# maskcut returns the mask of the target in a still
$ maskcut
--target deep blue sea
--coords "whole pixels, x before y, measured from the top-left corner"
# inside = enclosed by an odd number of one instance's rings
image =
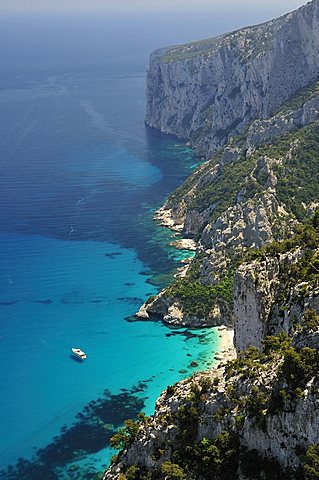
[[[215,28],[204,15],[200,18],[188,17],[188,29],[178,16],[165,22],[158,18],[63,18],[8,17],[0,19],[0,48],[1,64],[0,87],[0,383],[0,478],[31,480],[79,479],[78,466],[86,479],[107,467],[112,452],[107,442],[125,419],[135,416],[142,410],[149,414],[153,411],[156,398],[165,387],[193,373],[190,363],[195,360],[201,370],[212,364],[219,338],[214,329],[197,331],[169,329],[159,322],[130,322],[130,318],[149,295],[153,295],[168,282],[174,270],[189,253],[171,248],[172,234],[152,221],[154,212],[200,161],[184,142],[148,129],[144,125],[145,99],[145,73],[150,51],[159,46],[199,38],[241,25],[239,16],[233,25],[215,17]],[[70,355],[72,346],[82,347],[88,355],[82,364]]]

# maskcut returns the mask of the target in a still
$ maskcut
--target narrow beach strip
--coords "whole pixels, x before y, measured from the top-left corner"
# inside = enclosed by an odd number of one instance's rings
[[[217,327],[218,332],[220,340],[218,352],[214,356],[215,361],[218,362],[213,366],[217,367],[221,364],[233,359],[236,358],[236,352],[233,341],[234,339],[234,330],[224,325]]]

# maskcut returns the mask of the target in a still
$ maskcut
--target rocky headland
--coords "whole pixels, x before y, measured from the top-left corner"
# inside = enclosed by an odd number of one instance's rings
[[[276,479],[313,480],[319,477],[319,126],[319,0],[314,0],[303,7],[276,20],[204,41],[159,50],[152,54],[147,83],[147,123],[151,126],[187,139],[206,159],[156,213],[157,221],[181,234],[197,252],[173,284],[143,305],[138,314],[141,319],[157,318],[172,326],[219,326],[224,343],[218,367],[168,387],[158,400],[154,416],[128,422],[113,439],[113,445],[121,451],[104,476],[105,480],[143,480]],[[231,347],[227,328],[234,330],[235,359]]]
[[[190,139],[197,149],[208,158],[233,135],[237,135],[255,118],[266,119],[273,115],[280,106],[300,90],[316,80],[319,73],[319,44],[318,40],[319,14],[318,2],[313,1],[296,11],[261,25],[249,27],[214,38],[174,47],[157,50],[152,54],[147,82],[147,103],[146,122],[151,126],[180,137]]]
[[[140,419],[133,430],[128,424],[114,439],[114,445],[122,450],[106,474],[104,479],[227,479],[288,479],[315,479],[318,474],[319,444],[319,274],[319,211],[311,221],[299,228],[297,233],[287,240],[271,243],[259,250],[252,251],[236,270],[234,284],[235,347],[238,355],[237,359],[223,358],[223,354],[230,354],[229,346],[224,346],[218,367],[207,372],[201,373],[168,388],[158,400],[154,416]]]
[[[295,227],[314,211],[318,203],[318,166],[314,158],[318,154],[319,92],[319,71],[314,77],[313,57],[319,44],[314,38],[317,34],[316,26],[319,19],[319,4],[316,0],[294,12],[265,24],[248,28],[207,41],[156,51],[151,57],[147,94],[148,103],[147,122],[156,127],[187,138],[193,138],[194,148],[201,150],[204,141],[206,160],[163,205],[154,217],[159,223],[197,242],[197,255],[189,266],[184,282],[179,282],[142,307],[143,317],[161,317],[166,323],[199,326],[232,325],[232,287],[236,263],[250,249],[259,248],[273,241],[283,239],[294,231]],[[248,123],[239,128],[232,128],[219,146],[211,147],[211,142],[216,140],[216,131],[212,128],[201,131],[195,142],[191,132],[197,124],[205,124],[198,117],[204,91],[214,91],[214,82],[202,73],[209,67],[214,80],[221,72],[231,82],[235,77],[242,87],[248,83],[257,58],[260,63],[258,73],[267,77],[269,84],[267,93],[254,93],[254,99],[259,98],[260,102],[269,102],[269,96],[276,97],[276,106],[269,110],[255,111]],[[169,129],[155,118],[175,108],[174,116],[185,114],[186,105],[196,102],[196,108],[189,127],[182,132],[174,120]],[[280,57],[286,68],[296,69],[293,82],[281,69],[280,85],[274,84],[272,68],[277,65],[278,45],[279,39],[286,59]],[[230,70],[234,65],[220,64],[218,70],[214,62],[221,56],[224,49],[247,60],[241,66],[240,75]],[[220,108],[224,108],[230,113],[225,101],[214,96],[210,109],[216,115]],[[299,61],[312,65],[311,73],[305,81],[303,75],[298,76]],[[187,83],[185,68],[197,62],[202,75],[195,79],[188,71]],[[272,41],[252,54],[250,45],[257,44],[260,38],[268,38],[271,32]],[[204,310],[196,307],[207,295],[211,298]],[[287,93],[298,78],[301,83],[287,99]],[[175,105],[171,98],[173,94],[177,97],[183,96],[184,101]],[[307,150],[312,160],[304,161],[304,154]],[[281,91],[281,82],[290,86]],[[184,87],[178,87],[182,75]],[[228,129],[233,124],[228,116]],[[232,109],[237,103],[231,98]],[[170,72],[166,77],[161,69]],[[239,90],[238,96],[244,101]]]

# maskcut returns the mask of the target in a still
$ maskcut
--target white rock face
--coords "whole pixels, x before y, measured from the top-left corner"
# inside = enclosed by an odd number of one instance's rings
[[[319,417],[319,406],[318,397],[310,393],[311,384],[310,384],[304,399],[298,402],[292,412],[284,412],[267,418],[267,424],[265,430],[259,429],[252,422],[246,421],[242,435],[242,443],[248,448],[263,452],[264,455],[278,459],[283,467],[287,468],[297,469],[300,463],[298,456],[298,450],[305,449],[311,444],[315,444],[319,442],[319,431],[316,427]]]
[[[319,305],[318,288],[308,288],[307,282],[285,289],[281,271],[294,265],[302,258],[303,252],[298,248],[295,252],[278,255],[274,258],[268,258],[264,261],[243,264],[236,270],[234,285],[234,311],[235,333],[235,345],[238,354],[251,346],[263,349],[263,339],[269,335],[277,335],[283,331],[292,335],[294,324],[299,322],[305,310],[310,308],[319,312]],[[306,343],[317,348],[317,335],[306,337]]]
[[[238,133],[254,118],[266,119],[285,101],[303,87],[319,78],[319,0],[314,0],[298,10],[273,21],[254,27],[250,27],[212,39],[176,47],[158,50],[152,54],[147,81],[147,106],[146,121],[149,125],[184,138],[190,138],[200,151],[208,157],[232,135]]]
[[[295,110],[289,110],[284,113],[279,112],[279,113],[268,119],[262,120],[255,120],[248,129],[246,144],[247,149],[254,148],[266,143],[270,143],[278,136],[292,131],[297,128],[301,128],[319,119],[319,97],[315,96],[304,103],[302,107]]]
[[[273,216],[278,213],[278,203],[275,196],[270,192],[265,192],[265,194],[261,195],[242,203],[241,202],[223,212],[214,224],[208,224],[203,231],[201,238],[202,243],[208,248],[213,248],[216,252],[226,248],[230,250],[239,247],[245,247],[258,248],[273,240],[272,225],[271,220]]]
[[[241,414],[240,407],[230,399],[229,392],[238,397],[245,398],[254,394],[254,389],[261,387],[264,392],[270,392],[277,380],[277,366],[273,364],[256,379],[244,379],[237,376],[226,378],[223,365],[209,372],[198,374],[192,378],[178,383],[174,388],[174,393],[163,392],[156,405],[155,413],[147,426],[142,426],[137,440],[132,443],[120,458],[120,462],[110,467],[105,475],[104,480],[117,480],[121,478],[120,474],[130,465],[144,466],[151,471],[158,467],[165,461],[171,459],[172,450],[179,446],[177,414],[180,406],[190,406],[190,395],[194,384],[200,386],[204,378],[212,381],[218,379],[218,386],[209,389],[197,405],[200,413],[196,442],[204,438],[213,439],[219,434],[226,431],[232,432],[236,435],[238,443],[248,450],[258,452],[260,458],[277,461],[281,468],[295,470],[300,466],[300,452],[306,450],[308,446],[319,442],[319,431],[317,427],[319,420],[319,408],[318,385],[311,379],[305,386],[303,397],[290,403],[286,408],[282,408],[275,413],[267,415],[264,426],[260,427],[253,415],[244,415],[243,424],[238,427],[237,416]],[[247,478],[241,473],[239,468],[238,480],[243,480]],[[226,413],[220,414],[221,408]]]
[[[235,275],[234,300],[235,338],[236,348],[238,352],[242,351],[252,346],[262,349],[262,341],[266,334],[268,323],[268,319],[274,299],[275,292],[278,281],[279,273],[279,261],[272,259],[267,262],[256,263],[240,266]]]

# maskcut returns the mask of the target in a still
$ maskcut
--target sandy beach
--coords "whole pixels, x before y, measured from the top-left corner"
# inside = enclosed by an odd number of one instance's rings
[[[234,330],[225,326],[221,326],[217,328],[220,340],[219,352],[213,357],[217,362],[217,366],[230,360],[236,358],[236,353],[233,342],[234,336]]]

